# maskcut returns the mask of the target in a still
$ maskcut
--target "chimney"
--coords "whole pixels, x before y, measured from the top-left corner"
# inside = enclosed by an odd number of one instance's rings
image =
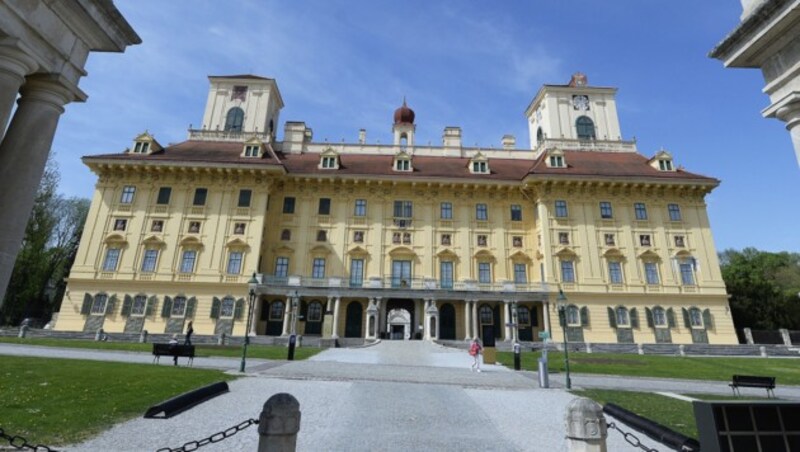
[[[460,148],[462,146],[461,131],[460,127],[445,127],[443,137],[443,147],[456,147]]]
[[[359,136],[358,140],[359,144],[365,144],[366,142],[366,130],[364,129],[360,129],[359,132]]]
[[[502,145],[502,148],[508,150],[515,149],[516,147],[516,140],[514,136],[510,135],[506,134],[508,135],[504,135],[501,141]]]

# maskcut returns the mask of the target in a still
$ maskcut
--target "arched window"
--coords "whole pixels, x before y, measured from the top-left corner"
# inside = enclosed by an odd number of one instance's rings
[[[242,131],[244,115],[244,111],[238,107],[234,107],[229,110],[227,114],[226,119],[224,130],[227,131]]]
[[[235,302],[233,297],[228,296],[223,299],[221,305],[220,318],[231,318],[234,316]]]
[[[689,310],[690,323],[692,327],[703,327],[703,318],[702,313],[699,308],[694,307]]]
[[[566,320],[568,325],[580,325],[580,319],[578,307],[574,305],[569,305],[567,308],[567,318]]]
[[[540,126],[537,130],[536,136],[537,144],[541,144],[544,140],[544,135],[541,127]]]
[[[617,325],[622,326],[627,326],[629,323],[629,319],[628,312],[627,308],[621,306],[616,308]]]
[[[653,309],[653,322],[655,326],[666,326],[667,324],[666,312],[662,307],[658,306]]]
[[[595,130],[593,121],[587,116],[580,116],[576,121],[576,125],[577,135],[578,139],[596,139]]]

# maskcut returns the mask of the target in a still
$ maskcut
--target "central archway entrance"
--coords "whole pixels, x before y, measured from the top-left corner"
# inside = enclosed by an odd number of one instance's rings
[[[386,307],[386,337],[390,339],[415,339],[416,335],[416,326],[418,322],[415,311],[415,304],[414,300],[408,299],[388,299]],[[408,328],[404,327],[407,323]]]
[[[446,303],[441,306],[439,315],[440,329],[440,333],[439,338],[445,340],[456,340],[456,315],[454,306],[450,303]]]

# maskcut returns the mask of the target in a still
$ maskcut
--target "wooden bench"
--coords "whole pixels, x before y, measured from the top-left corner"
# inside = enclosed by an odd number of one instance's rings
[[[735,395],[741,395],[739,391],[739,387],[745,387],[762,388],[766,389],[768,397],[774,397],[774,392],[776,377],[755,376],[739,375],[733,375],[732,381],[729,385],[732,389]]]
[[[185,345],[162,343],[154,343],[152,353],[154,356],[154,364],[159,362],[160,356],[171,356],[175,358],[180,357],[188,357],[189,359],[188,363],[191,367],[193,363],[193,359],[195,355],[195,346],[191,345]]]

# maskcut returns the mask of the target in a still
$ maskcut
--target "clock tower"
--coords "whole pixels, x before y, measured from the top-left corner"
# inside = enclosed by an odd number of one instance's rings
[[[579,72],[574,74],[567,85],[544,85],[535,96],[525,113],[528,119],[531,149],[541,151],[546,146],[569,148],[607,148],[615,142],[622,141],[615,100],[616,88],[590,86],[586,75]]]

